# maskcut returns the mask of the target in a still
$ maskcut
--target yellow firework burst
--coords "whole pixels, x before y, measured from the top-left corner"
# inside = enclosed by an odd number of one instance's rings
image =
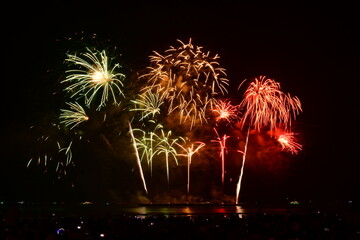
[[[111,65],[111,62],[106,53],[105,50],[101,51],[92,51],[87,48],[87,52],[83,53],[78,56],[77,55],[69,54],[67,56],[66,62],[71,63],[76,68],[65,71],[68,74],[62,83],[69,84],[64,90],[71,93],[71,97],[76,99],[81,98],[85,98],[85,103],[89,108],[92,104],[97,105],[97,110],[99,110],[106,105],[110,99],[115,105],[120,104],[119,98],[124,96],[122,89],[125,75],[121,73],[117,73],[117,71],[121,66],[118,64]]]

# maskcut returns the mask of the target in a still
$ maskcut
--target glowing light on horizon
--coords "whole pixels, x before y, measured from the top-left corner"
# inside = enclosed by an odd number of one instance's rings
[[[97,110],[99,110],[106,105],[110,97],[114,105],[120,105],[119,97],[123,97],[124,95],[122,91],[123,83],[125,75],[121,73],[115,73],[121,67],[118,63],[110,67],[110,62],[106,53],[105,50],[101,51],[92,51],[88,48],[86,52],[79,55],[67,54],[66,62],[71,63],[77,68],[75,69],[66,70],[67,76],[61,83],[70,84],[64,90],[71,94],[71,98],[75,97],[76,99],[85,98],[85,103],[89,108],[93,103],[97,105]],[[99,103],[94,103],[97,99],[97,95],[101,95]]]

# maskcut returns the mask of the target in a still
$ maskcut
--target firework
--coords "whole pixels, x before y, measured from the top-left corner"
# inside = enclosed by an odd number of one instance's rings
[[[131,100],[132,103],[134,103],[134,108],[130,109],[130,111],[140,111],[142,115],[139,121],[143,120],[148,117],[154,118],[156,114],[159,114],[161,105],[164,103],[162,96],[161,97],[159,93],[154,93],[148,90],[142,94],[141,94],[137,100]]]
[[[61,109],[62,112],[59,117],[61,121],[59,122],[64,124],[72,129],[83,122],[89,120],[89,117],[87,116],[85,111],[81,105],[76,102],[77,103],[67,103],[71,110],[65,109]]]
[[[220,137],[217,130],[214,127],[214,130],[217,136],[217,138],[216,140],[212,140],[210,141],[219,143],[220,149],[220,157],[222,161],[221,160],[222,172],[222,189],[224,188],[224,184],[225,168],[225,153],[227,149],[226,148],[226,143],[227,139],[231,136],[226,136],[228,135],[224,134],[223,137]]]
[[[69,70],[65,72],[69,75],[61,82],[70,85],[65,88],[65,91],[69,92],[72,98],[75,97],[76,99],[84,97],[86,106],[90,107],[97,99],[97,94],[101,95],[99,103],[97,105],[97,111],[104,107],[110,98],[116,106],[121,103],[118,100],[119,96],[123,96],[122,88],[125,75],[121,73],[116,72],[121,66],[118,64],[111,65],[105,50],[92,52],[89,48],[86,53],[80,54],[80,56],[69,54],[67,56],[66,62],[72,63],[77,68]]]
[[[150,169],[151,177],[152,175],[152,169],[153,157],[157,154],[158,150],[156,147],[157,146],[156,142],[159,137],[156,133],[157,129],[161,129],[164,127],[160,124],[158,124],[153,131],[147,132],[144,131],[140,129],[133,129],[133,132],[138,132],[142,133],[140,138],[135,138],[138,151],[141,151],[141,158],[140,156],[141,161],[145,158],[146,158],[148,165]]]
[[[296,97],[292,97],[283,93],[280,89],[280,83],[268,78],[267,80],[265,76],[260,76],[260,79],[255,78],[255,81],[250,84],[244,95],[244,100],[240,103],[240,107],[246,109],[242,116],[241,124],[245,125],[248,120],[249,125],[259,132],[262,127],[268,126],[273,132],[280,123],[286,128],[290,126],[291,120],[291,113],[293,113],[294,118],[301,110],[302,112],[300,100]]]
[[[168,115],[176,111],[179,115],[181,124],[190,120],[190,129],[198,122],[206,122],[206,112],[214,107],[216,100],[214,98],[227,92],[228,81],[226,77],[225,69],[219,67],[217,60],[220,56],[216,55],[211,57],[209,52],[203,52],[201,47],[192,45],[191,40],[186,44],[178,40],[181,46],[176,48],[171,46],[163,55],[157,52],[150,56],[151,65],[146,73],[139,77],[143,78],[147,81],[147,85],[142,91],[150,91],[158,93],[168,102]]]
[[[239,198],[241,187],[243,175],[245,163],[247,151],[248,145],[249,134],[250,128],[248,128],[245,144],[244,151],[242,151],[238,150],[238,152],[242,153],[242,165],[240,173],[238,182],[236,186],[236,204],[240,203],[239,202]]]
[[[218,122],[222,121],[226,121],[229,123],[235,121],[239,119],[238,114],[239,116],[239,106],[237,105],[232,105],[230,101],[228,100],[219,100],[215,106],[216,106],[212,111],[217,114],[216,121]]]
[[[157,155],[162,154],[162,152],[165,156],[167,179],[168,185],[169,183],[169,158],[172,156],[176,163],[176,165],[178,165],[177,156],[177,151],[175,147],[174,147],[176,143],[179,139],[178,138],[172,139],[171,136],[172,132],[171,131],[165,132],[162,128],[161,130],[161,134],[158,138],[159,142],[156,147],[157,151]]]
[[[291,132],[287,132],[282,134],[277,138],[277,140],[281,146],[283,151],[287,151],[292,153],[293,154],[297,154],[298,152],[298,151],[302,150],[302,145],[296,142],[295,136],[295,133]]]
[[[190,167],[192,159],[192,156],[197,152],[203,147],[205,146],[205,143],[197,141],[198,142],[191,143],[189,147],[184,146],[180,144],[176,144],[186,153],[184,154],[178,154],[179,156],[183,156],[187,157],[187,194],[189,194],[190,188]],[[184,141],[184,145],[186,144],[186,140],[185,139],[181,139]]]
[[[64,152],[64,154],[66,157],[66,161],[65,166],[67,166],[71,163],[72,159],[72,149],[71,151],[72,147],[73,141],[70,141],[69,145],[64,147],[61,147],[59,143],[58,144],[59,149],[59,153]],[[62,162],[58,162],[56,169],[57,172],[59,169],[60,164],[64,164]]]
[[[71,132],[66,129],[62,128],[61,125],[54,123],[47,124],[43,124],[40,129],[36,128],[33,126],[31,127],[32,135],[36,136],[40,131],[40,135],[33,140],[36,145],[32,148],[33,153],[31,158],[27,163],[27,169],[33,164],[43,168],[45,173],[50,170],[54,170],[58,178],[60,178],[67,174],[67,169],[73,166],[75,166],[75,162],[73,160],[73,147],[76,143],[82,139],[81,136],[76,133]],[[43,134],[45,131],[46,135]]]
[[[243,157],[241,171],[237,185],[236,194],[236,203],[238,203],[241,188],[241,184],[246,157],[249,134],[250,128],[253,128],[259,132],[263,127],[269,127],[271,134],[281,125],[286,129],[290,128],[292,115],[295,118],[302,110],[300,100],[296,97],[291,97],[290,94],[284,94],[280,89],[280,83],[268,78],[267,80],[265,76],[260,76],[260,79],[255,78],[254,82],[252,82],[245,92],[243,101],[239,105],[240,107],[246,109],[242,116],[241,123],[243,127],[247,121],[248,127],[245,146],[245,150],[243,152]]]
[[[142,168],[141,164],[141,160],[139,154],[136,140],[134,136],[133,130],[130,121],[129,124],[129,132],[131,136],[132,141],[134,150],[135,152],[137,163],[139,170],[141,179],[143,184],[144,190],[148,193],[145,179]]]

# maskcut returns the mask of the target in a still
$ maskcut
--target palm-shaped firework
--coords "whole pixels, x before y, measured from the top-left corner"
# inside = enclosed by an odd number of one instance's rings
[[[252,82],[245,92],[243,101],[239,105],[244,110],[241,122],[243,126],[248,124],[248,127],[244,151],[242,151],[243,155],[241,171],[237,185],[236,192],[236,203],[238,203],[240,190],[241,190],[241,184],[246,157],[250,128],[253,128],[258,131],[265,127],[269,128],[271,132],[275,131],[280,125],[286,129],[290,128],[291,120],[291,116],[296,116],[302,110],[300,100],[296,97],[291,97],[290,94],[284,94],[280,89],[280,84],[277,82],[264,76],[260,76],[260,79],[255,78],[254,82]]]
[[[260,76],[260,79],[255,78],[254,82],[252,82],[244,94],[244,98],[239,105],[241,109],[246,109],[243,113],[241,122],[244,126],[246,122],[257,131],[260,131],[262,127],[266,126],[270,128],[270,131],[274,131],[281,123],[284,127],[289,127],[291,123],[291,116],[296,116],[302,110],[300,100],[296,97],[292,97],[283,93],[280,88],[280,84],[272,79],[268,79],[264,76]]]
[[[148,91],[155,92],[160,95],[163,100],[167,102],[167,114],[175,112],[179,115],[180,125],[186,121],[190,121],[190,129],[199,122],[206,122],[206,112],[213,109],[218,96],[227,93],[228,80],[226,78],[225,69],[221,68],[217,62],[219,55],[211,56],[209,52],[203,52],[202,47],[192,45],[191,40],[186,44],[178,40],[181,46],[177,47],[171,47],[162,54],[154,51],[154,55],[150,56],[151,66],[147,68],[147,73],[140,76],[140,79],[145,79],[147,85],[143,89],[144,92]]]
[[[178,154],[178,156],[183,156],[187,157],[187,194],[191,193],[190,192],[190,167],[192,160],[192,156],[197,152],[203,147],[206,145],[205,143],[197,141],[197,142],[192,143],[188,141],[188,142],[184,139],[182,137],[183,143],[183,144],[176,143],[185,153],[181,154]]]
[[[161,130],[161,134],[158,138],[159,142],[156,147],[157,151],[157,154],[163,154],[165,155],[165,159],[167,176],[167,181],[169,185],[170,180],[169,167],[169,160],[171,156],[175,161],[177,166],[178,164],[177,155],[177,151],[175,147],[176,142],[180,139],[176,138],[171,138],[172,133],[171,131],[167,131],[167,132],[162,129]]]

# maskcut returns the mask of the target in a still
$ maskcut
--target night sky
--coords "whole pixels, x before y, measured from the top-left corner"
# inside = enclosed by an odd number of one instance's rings
[[[288,5],[261,5],[218,2],[210,3],[186,1],[157,1],[126,3],[119,1],[100,1],[91,4],[84,1],[69,3],[51,1],[38,3],[13,4],[3,9],[8,13],[3,21],[2,37],[5,66],[2,71],[2,125],[3,129],[0,180],[0,200],[83,199],[90,195],[84,190],[71,187],[67,179],[59,181],[35,168],[26,170],[30,145],[29,127],[54,107],[53,94],[61,75],[61,66],[67,50],[75,47],[67,39],[80,34],[90,36],[95,33],[98,38],[115,46],[122,55],[123,66],[131,73],[145,67],[153,50],[162,51],[175,44],[177,39],[187,42],[190,37],[195,45],[199,45],[222,58],[218,61],[226,70],[232,87],[236,88],[241,81],[263,75],[272,78],[281,83],[282,90],[300,98],[304,112],[296,119],[296,126],[300,133],[303,150],[298,156],[291,156],[291,170],[288,178],[277,181],[269,181],[270,186],[265,184],[267,178],[275,177],[268,173],[262,178],[256,175],[263,172],[249,171],[247,191],[250,200],[265,200],[275,195],[300,199],[343,200],[359,199],[360,180],[359,167],[359,126],[358,119],[359,103],[357,93],[358,76],[354,71],[359,62],[356,52],[355,35],[359,27],[356,15],[352,13],[352,6],[292,4]],[[78,177],[87,178],[97,177],[77,170]],[[141,191],[141,185],[134,183],[134,187]]]

